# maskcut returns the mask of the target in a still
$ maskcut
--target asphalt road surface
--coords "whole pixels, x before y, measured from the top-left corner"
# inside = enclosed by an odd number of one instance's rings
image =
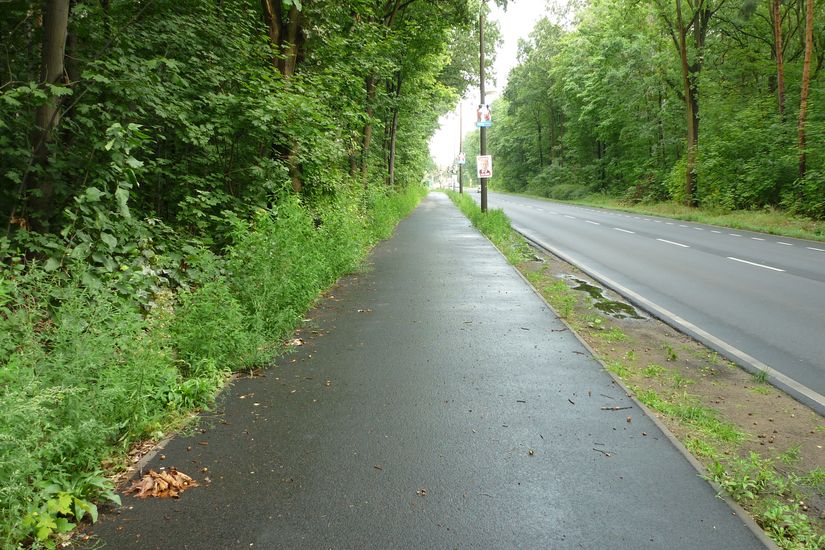
[[[513,195],[489,193],[489,208],[502,208],[516,226],[535,239],[662,308],[733,348],[783,374],[818,394],[820,399],[825,395],[825,243],[821,243],[609,210],[568,205]]]
[[[196,478],[201,486],[184,492],[179,500],[141,500],[126,495],[118,514],[107,513],[93,529],[100,547],[118,549],[389,549],[704,548],[747,549],[764,547],[761,538],[709,486],[650,418],[646,417],[501,255],[442,194],[433,194],[399,227],[395,236],[376,247],[368,269],[339,283],[310,315],[312,325],[301,334],[304,344],[256,377],[239,379],[223,396],[217,411],[207,416],[204,431],[173,439],[147,467],[173,467]],[[630,407],[616,412],[603,407]]]

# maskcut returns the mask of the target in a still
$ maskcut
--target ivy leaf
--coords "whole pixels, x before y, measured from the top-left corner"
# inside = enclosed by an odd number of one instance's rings
[[[50,92],[53,96],[58,97],[70,95],[73,93],[72,89],[68,87],[51,84],[47,84],[48,88]]]
[[[70,254],[70,258],[79,260],[85,258],[88,256],[91,246],[89,242],[84,242],[73,248]]]
[[[60,533],[65,533],[70,531],[75,528],[76,524],[72,523],[68,519],[63,517],[58,517],[55,522],[56,531]]]
[[[60,267],[61,263],[60,261],[54,258],[49,258],[46,262],[43,269],[47,272],[52,272],[56,270],[56,269]]]
[[[102,288],[102,284],[100,280],[94,275],[91,272],[85,271],[81,277],[81,281],[89,288],[95,290],[99,290]]]
[[[123,187],[119,187],[115,192],[115,196],[121,216],[127,219],[131,219],[130,209],[129,211],[128,205],[129,191]]]
[[[117,245],[117,239],[113,236],[107,233],[101,233],[100,237],[103,242],[108,245],[110,250],[114,250]]]
[[[125,159],[126,164],[131,167],[131,168],[136,169],[143,167],[144,163],[141,161],[131,156],[130,156]]]
[[[96,202],[100,201],[100,199],[104,194],[103,192],[95,187],[90,187],[85,190],[85,197],[86,201],[91,202]]]

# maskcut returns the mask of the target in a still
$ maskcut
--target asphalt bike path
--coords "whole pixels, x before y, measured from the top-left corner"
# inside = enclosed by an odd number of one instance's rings
[[[596,360],[497,251],[442,194],[431,194],[398,228],[394,237],[376,246],[365,269],[340,281],[313,310],[299,336],[303,343],[258,375],[237,379],[194,433],[173,438],[143,469],[177,468],[199,482],[176,500],[123,497],[123,507],[104,515],[91,531],[98,547],[119,549],[442,548],[590,548],[747,549],[764,547],[758,538],[602,368]]]

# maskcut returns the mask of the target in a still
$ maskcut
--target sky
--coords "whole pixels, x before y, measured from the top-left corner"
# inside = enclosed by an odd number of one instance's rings
[[[491,19],[498,21],[501,31],[502,43],[497,52],[496,59],[493,69],[496,77],[496,85],[487,83],[487,101],[491,103],[505,87],[507,75],[517,63],[517,47],[519,39],[526,39],[538,20],[546,14],[545,2],[541,0],[510,0],[506,12],[491,3]],[[430,151],[437,165],[444,166],[452,164],[458,153],[459,143],[459,135],[458,106],[455,111],[442,117],[440,128],[430,141]],[[469,90],[468,95],[461,102],[460,108],[462,113],[464,135],[475,130],[476,110],[478,103],[478,88]],[[490,93],[494,89],[496,93]]]

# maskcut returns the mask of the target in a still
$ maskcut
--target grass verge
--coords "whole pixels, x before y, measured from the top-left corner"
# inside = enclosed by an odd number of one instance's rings
[[[779,546],[786,549],[811,550],[825,547],[825,454],[822,449],[825,420],[815,412],[729,362],[707,348],[654,319],[629,315],[614,317],[602,313],[604,303],[620,301],[620,297],[603,290],[600,295],[574,289],[598,285],[573,266],[531,247],[506,224],[506,216],[494,210],[484,217],[471,198],[450,193],[451,198],[523,274],[571,328],[590,345],[607,369],[620,378],[635,397],[653,411],[706,469],[705,475],[744,507]]]

